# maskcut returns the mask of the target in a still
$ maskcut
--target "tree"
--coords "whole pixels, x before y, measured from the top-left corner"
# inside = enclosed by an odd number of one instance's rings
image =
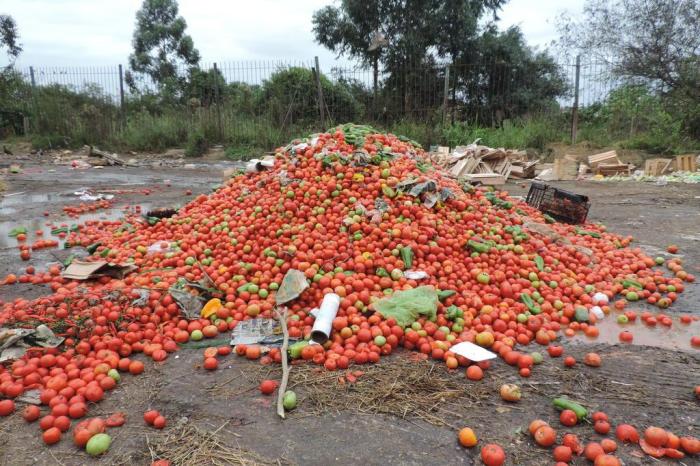
[[[317,42],[340,55],[346,55],[358,60],[364,65],[371,65],[373,69],[373,84],[375,95],[378,86],[379,64],[383,65],[385,72],[394,75],[394,83],[400,90],[405,111],[411,110],[407,106],[410,99],[408,90],[413,80],[430,71],[437,58],[448,58],[453,60],[468,47],[469,41],[477,37],[479,20],[487,11],[496,12],[507,0],[453,0],[448,2],[437,0],[342,0],[339,6],[327,6],[313,14],[313,29]]]
[[[587,0],[583,13],[576,19],[566,16],[559,17],[558,26],[560,34],[559,48],[567,55],[581,54],[610,63],[613,74],[617,77],[642,82],[669,98],[667,102],[686,114],[684,125],[700,138],[700,20],[700,2],[696,0]]]
[[[22,50],[22,46],[18,43],[19,36],[15,20],[10,15],[0,14],[0,49],[5,48],[9,59],[10,59],[11,63],[18,57]]]
[[[566,83],[561,70],[550,55],[546,52],[534,50],[526,44],[522,31],[514,25],[501,33],[494,25],[489,25],[475,42],[472,57],[479,66],[465,66],[461,80],[457,81],[454,87],[460,90],[461,102],[464,106],[466,117],[489,121],[493,125],[499,126],[503,119],[546,110],[557,105],[556,98],[566,94]]]
[[[134,52],[129,57],[130,72],[126,76],[127,81],[132,90],[136,90],[134,74],[146,74],[158,88],[167,94],[180,92],[191,69],[198,65],[200,58],[199,52],[194,46],[192,38],[186,32],[186,22],[178,13],[177,0],[144,0],[143,5],[136,15],[136,27],[133,37]]]

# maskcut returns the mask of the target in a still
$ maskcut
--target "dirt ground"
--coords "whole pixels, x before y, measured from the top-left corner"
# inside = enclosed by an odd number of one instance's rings
[[[464,449],[456,442],[456,430],[467,425],[476,431],[481,445],[493,441],[505,447],[508,465],[553,465],[551,451],[537,447],[525,433],[530,420],[544,418],[561,432],[572,431],[586,441],[601,438],[588,423],[567,429],[560,425],[550,399],[564,394],[594,410],[607,411],[613,424],[630,423],[642,429],[651,424],[670,429],[678,435],[700,435],[700,402],[693,397],[693,388],[700,383],[700,353],[689,346],[690,334],[700,334],[698,322],[683,330],[676,320],[671,331],[642,331],[642,324],[627,325],[635,334],[635,345],[621,345],[616,342],[619,326],[609,318],[601,324],[603,339],[564,341],[565,352],[581,361],[585,353],[597,350],[604,360],[600,369],[581,365],[565,370],[560,359],[545,358],[529,379],[520,378],[515,371],[498,358],[481,382],[467,381],[462,370],[450,374],[443,364],[412,361],[409,353],[401,350],[378,365],[361,367],[366,373],[353,385],[338,381],[342,373],[317,372],[310,366],[293,366],[290,382],[300,397],[299,407],[283,421],[275,415],[274,398],[261,396],[256,387],[263,378],[279,378],[279,370],[229,355],[214,373],[201,369],[201,349],[180,350],[161,364],[147,360],[145,374],[125,377],[103,402],[91,408],[90,415],[102,415],[121,410],[128,414],[125,426],[109,430],[114,439],[110,451],[97,461],[72,445],[69,435],[52,448],[43,445],[37,423],[27,424],[17,414],[0,421],[0,464],[15,465],[149,464],[154,458],[180,458],[180,464],[403,464],[407,465],[480,464],[478,448]],[[0,200],[0,276],[25,266],[8,232],[20,223],[34,230],[46,228],[45,222],[63,219],[62,206],[80,203],[72,193],[82,187],[126,190],[115,198],[116,209],[81,218],[115,218],[125,206],[162,207],[181,205],[220,182],[223,165],[203,165],[190,168],[72,170],[66,166],[24,164],[23,174],[8,175],[6,196]],[[700,185],[580,182],[565,182],[557,185],[591,196],[590,221],[605,223],[612,231],[635,237],[638,245],[654,255],[664,253],[667,244],[678,244],[688,271],[700,276]],[[621,445],[618,452],[625,465],[700,464],[698,457],[679,461],[657,460],[642,455],[638,446]],[[700,286],[694,283],[667,312],[674,317],[682,313],[700,314]],[[0,288],[0,301],[46,294],[42,286],[16,285]],[[505,404],[498,395],[498,387],[505,382],[521,384],[524,398],[519,404]],[[146,426],[141,416],[150,407],[164,412],[170,424],[162,432]],[[54,260],[49,249],[34,253],[30,263],[40,268]],[[506,185],[513,195],[526,195],[528,183]],[[580,457],[571,464],[591,464]]]

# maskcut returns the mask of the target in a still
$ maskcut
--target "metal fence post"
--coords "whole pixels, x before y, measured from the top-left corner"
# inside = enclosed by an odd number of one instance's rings
[[[577,134],[578,115],[579,97],[580,68],[580,55],[577,55],[576,59],[575,72],[575,78],[574,101],[572,111],[571,138],[572,144],[576,144]]]
[[[35,121],[26,125],[25,134],[27,131],[27,129],[31,131],[38,128],[39,122],[38,107],[36,97],[36,87],[35,74],[33,66],[30,66],[29,69],[30,73],[31,91],[31,100],[33,116]]]
[[[216,62],[213,63],[214,77],[214,96],[216,108],[217,124],[217,129],[219,141],[217,142],[223,142],[223,129],[221,112],[219,98],[220,93],[219,88],[219,82],[218,80],[219,74]]]
[[[119,80],[120,104],[120,109],[122,125],[125,126],[126,122],[126,118],[125,95],[124,91],[123,72],[123,67],[120,63],[118,66]]]
[[[443,105],[442,114],[442,123],[444,127],[447,115],[449,98],[449,88],[450,70],[450,66],[446,64],[445,68],[444,87]]]
[[[323,97],[323,93],[321,83],[320,69],[318,56],[315,56],[315,75],[317,87],[318,97],[318,102],[320,115],[321,129],[325,130],[324,106]]]

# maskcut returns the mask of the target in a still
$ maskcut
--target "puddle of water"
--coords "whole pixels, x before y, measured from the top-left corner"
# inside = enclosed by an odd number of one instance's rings
[[[59,247],[63,247],[63,241],[56,236],[51,235],[51,230],[63,224],[71,225],[84,223],[88,221],[117,220],[125,216],[126,210],[122,208],[114,208],[83,214],[76,218],[72,218],[65,216],[50,219],[43,217],[29,219],[25,221],[10,221],[0,222],[0,249],[16,247],[19,243],[15,238],[8,235],[16,227],[23,226],[27,228],[27,237],[26,244],[31,244],[38,239],[54,239],[59,240]],[[131,211],[138,204],[141,208],[141,212],[145,213],[152,207],[150,203],[141,203],[130,206]],[[43,232],[42,236],[35,235],[38,230]]]
[[[622,325],[616,322],[617,314],[611,313],[602,320],[597,322],[596,326],[600,332],[598,338],[590,338],[578,332],[571,340],[578,341],[584,341],[590,343],[620,344],[619,333],[626,330],[633,334],[633,344],[675,350],[681,350],[698,351],[690,345],[691,336],[700,334],[700,321],[694,321],[689,324],[683,324],[677,318],[673,318],[673,323],[670,328],[659,324],[651,327],[640,321],[639,314],[636,322]]]

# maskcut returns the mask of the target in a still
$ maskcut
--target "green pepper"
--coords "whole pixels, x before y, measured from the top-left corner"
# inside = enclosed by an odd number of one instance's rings
[[[598,233],[585,230],[578,228],[575,230],[577,234],[582,235],[589,236],[595,238],[601,238],[601,235]]]
[[[472,240],[468,240],[467,245],[474,251],[480,253],[487,253],[490,251],[491,247],[490,245],[476,241]]]
[[[237,293],[242,293],[248,291],[248,289],[251,284],[249,283],[245,283],[237,288]]]
[[[439,290],[437,292],[438,298],[441,302],[447,298],[456,294],[456,290]]]
[[[378,267],[375,273],[375,274],[380,277],[388,277],[390,276],[386,269],[380,267],[379,269]]]
[[[553,405],[557,408],[562,411],[567,409],[575,412],[578,420],[582,420],[586,418],[588,413],[586,408],[579,404],[566,398],[554,398],[553,401]]]
[[[75,254],[70,254],[63,262],[63,266],[66,267],[67,267],[71,264],[75,257]]]
[[[544,269],[544,260],[541,256],[537,255],[535,257],[535,263],[539,271],[543,271]]]
[[[410,269],[412,265],[413,261],[413,252],[411,248],[409,247],[402,247],[399,249],[401,258],[404,263],[406,269]]]
[[[101,242],[96,242],[86,247],[86,251],[90,254],[94,254],[99,246],[101,245]]]
[[[521,293],[520,298],[521,302],[526,305],[526,306],[531,313],[536,315],[541,313],[542,312],[540,307],[534,303],[533,299],[530,295],[525,293]]]
[[[289,346],[288,353],[292,359],[297,359],[301,357],[301,353],[303,348],[309,345],[309,340],[303,340],[295,343]]]
[[[639,289],[643,289],[643,285],[640,283],[634,280],[628,279],[626,279],[622,281],[622,283],[624,288],[631,288],[633,287]]]
[[[105,248],[102,252],[101,250],[100,256],[104,258],[108,256],[111,250],[109,248]]]
[[[556,223],[556,221],[554,218],[547,214],[543,214],[543,218],[545,219],[546,223],[550,223],[551,224]]]

